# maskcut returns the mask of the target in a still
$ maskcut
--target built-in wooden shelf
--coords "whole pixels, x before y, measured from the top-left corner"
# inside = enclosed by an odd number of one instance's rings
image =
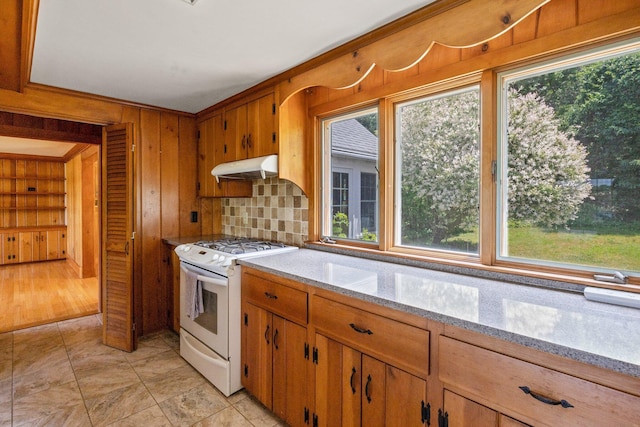
[[[0,157],[0,233],[4,233],[8,230],[27,228],[65,227],[66,219],[66,178],[65,163],[62,161],[32,160]]]

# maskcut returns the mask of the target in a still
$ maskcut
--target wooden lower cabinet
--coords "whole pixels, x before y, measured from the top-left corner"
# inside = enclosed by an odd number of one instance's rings
[[[242,350],[243,384],[247,390],[289,425],[314,427],[355,426],[539,427],[546,426],[640,426],[640,389],[636,378],[594,367],[477,333],[434,322],[422,323],[418,317],[302,284],[270,274],[242,268],[243,303]]]
[[[480,427],[497,425],[483,416],[477,423],[468,420],[487,412],[478,410],[477,402],[496,411],[496,416],[509,416],[534,426],[554,426],[559,425],[587,427],[624,425],[640,426],[640,397],[598,384],[514,357],[444,336],[439,336],[439,377],[445,388],[445,411],[448,415],[448,426],[476,425]],[[446,390],[454,390],[458,397]],[[464,398],[464,404],[456,403]]]
[[[496,411],[450,391],[445,389],[444,392],[444,409],[438,412],[439,425],[445,425],[449,427],[466,427],[470,426],[479,427],[525,427],[529,426]]]
[[[316,350],[313,358],[317,358],[315,386],[315,402],[314,425],[327,427],[336,426],[425,426],[427,411],[426,381],[322,335],[315,334]]]
[[[242,351],[243,386],[250,393],[282,419],[292,426],[304,426],[308,417],[308,412],[306,399],[308,382],[307,377],[308,351],[306,328],[250,303],[244,303],[243,308]]]
[[[62,259],[66,258],[66,229],[51,229],[47,230],[39,230],[17,231],[0,234],[3,244],[3,255],[1,264],[23,263],[50,260]]]

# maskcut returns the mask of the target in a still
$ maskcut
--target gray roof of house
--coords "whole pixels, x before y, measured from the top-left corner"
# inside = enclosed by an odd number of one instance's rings
[[[332,123],[331,130],[332,150],[334,154],[339,154],[347,156],[352,156],[376,159],[378,150],[378,137],[373,134],[355,119],[350,119]]]

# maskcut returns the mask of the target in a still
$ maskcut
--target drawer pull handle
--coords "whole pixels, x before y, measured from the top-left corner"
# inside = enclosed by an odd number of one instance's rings
[[[364,334],[372,335],[373,333],[370,329],[366,329],[360,328],[353,323],[349,323],[351,324],[349,326],[354,330],[359,333]]]
[[[277,343],[278,333],[279,333],[277,328],[276,327],[275,333],[273,339],[274,346],[277,351],[279,348],[278,344]]]
[[[355,367],[352,367],[352,373],[350,379],[350,384],[353,395],[354,394],[356,393],[355,382],[355,376],[357,371],[356,371]]]
[[[372,380],[372,379],[371,375],[368,375],[367,382],[365,386],[365,393],[368,403],[371,403],[372,400],[370,391],[370,387]]]
[[[268,292],[266,292],[264,293],[267,298],[276,300],[277,299],[278,299],[277,295],[272,294]]]
[[[565,408],[572,408],[575,407],[564,399],[560,400],[555,400],[538,394],[532,391],[529,387],[525,386],[518,387],[526,394],[530,395],[537,400],[543,403],[550,405],[559,405]]]

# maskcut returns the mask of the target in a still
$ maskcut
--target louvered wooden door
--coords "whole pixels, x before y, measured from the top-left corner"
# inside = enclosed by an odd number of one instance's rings
[[[103,340],[104,344],[126,351],[133,351],[135,347],[135,335],[133,331],[133,212],[134,207],[133,190],[134,167],[132,146],[133,142],[133,124],[127,123],[106,127],[103,131],[103,166],[102,170],[103,206],[102,229],[103,241],[102,272],[103,300]]]

